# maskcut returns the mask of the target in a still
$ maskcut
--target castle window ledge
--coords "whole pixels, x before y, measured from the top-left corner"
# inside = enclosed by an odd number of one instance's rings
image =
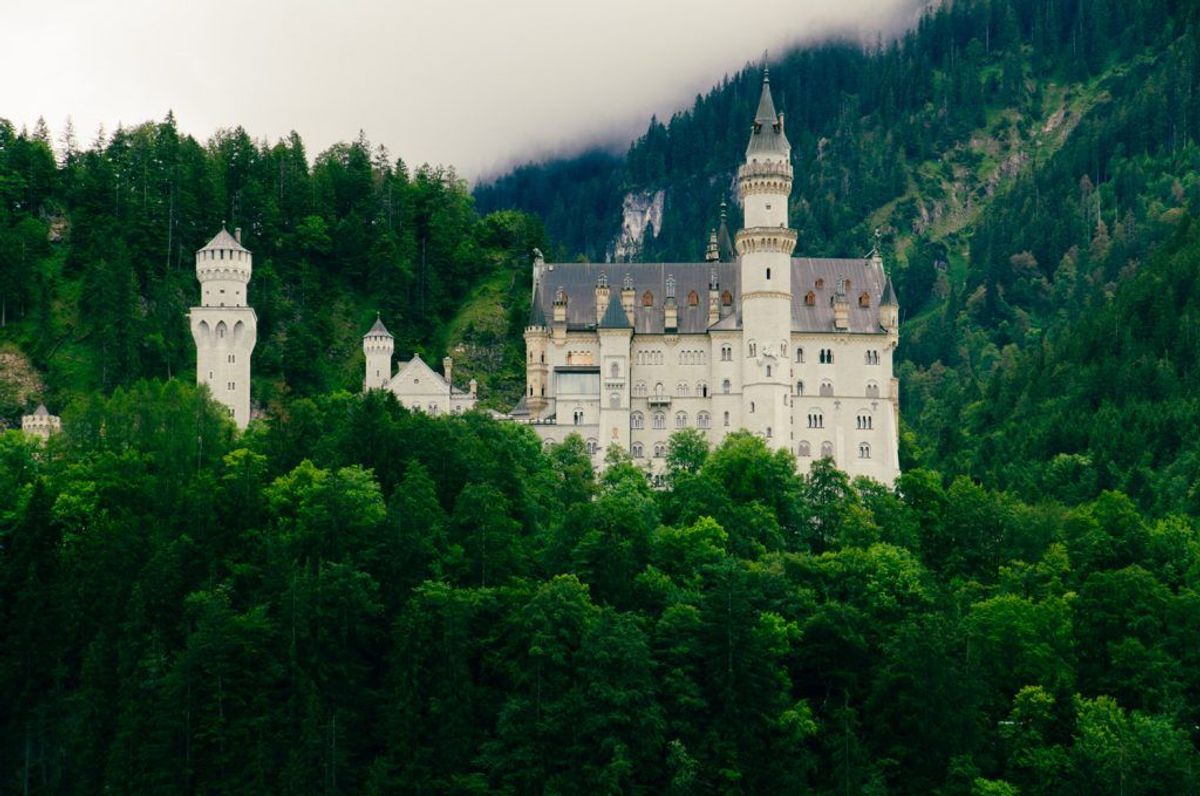
[[[670,405],[672,401],[671,396],[660,395],[662,396],[650,396],[648,401],[650,406],[663,406]]]

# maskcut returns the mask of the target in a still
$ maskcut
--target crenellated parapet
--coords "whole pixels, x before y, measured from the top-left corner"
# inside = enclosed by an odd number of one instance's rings
[[[763,252],[780,253],[790,256],[795,248],[797,241],[797,234],[796,230],[783,227],[752,227],[739,230],[735,237],[735,246],[739,255],[744,255]]]

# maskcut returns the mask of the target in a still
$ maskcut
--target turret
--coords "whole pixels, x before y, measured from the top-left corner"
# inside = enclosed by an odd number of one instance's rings
[[[630,324],[632,325],[634,321],[634,317],[636,296],[632,275],[627,272],[623,279],[621,294],[621,305],[625,313]]]
[[[898,329],[898,302],[891,278],[886,276],[879,312],[880,326],[890,332],[895,333]]]
[[[363,347],[365,358],[364,390],[381,389],[386,387],[392,376],[391,365],[394,348],[394,339],[383,323],[378,313],[375,322],[363,338]]]
[[[553,303],[553,323],[556,325],[565,324],[567,319],[566,317],[568,300],[566,292],[564,288],[560,286],[556,291]]]
[[[734,245],[740,258],[743,346],[743,416],[746,429],[765,437],[770,447],[788,448],[792,413],[788,401],[791,379],[785,341],[790,338],[792,327],[791,255],[796,243],[796,232],[788,227],[788,201],[793,179],[789,144],[784,132],[783,115],[776,112],[770,89],[769,76],[765,72],[759,104],[752,126],[744,164],[738,169],[738,190],[744,210],[744,227],[736,233]]]
[[[547,404],[546,391],[549,368],[547,361],[547,354],[549,331],[542,306],[540,293],[535,285],[535,291],[531,305],[529,320],[524,333],[527,358],[526,389],[526,402],[531,418],[538,419]]]
[[[448,386],[452,386],[453,364],[453,360],[450,356],[443,357],[443,377]]]
[[[197,382],[208,387],[214,399],[225,405],[239,428],[245,428],[250,418],[251,355],[256,343],[256,314],[248,305],[247,289],[252,273],[252,254],[242,245],[240,228],[232,235],[224,228],[195,255],[196,274],[201,286],[201,304],[190,311],[190,326],[197,350]]]
[[[599,324],[609,304],[609,288],[607,274],[603,272],[599,274],[595,288],[595,313],[597,326]]]
[[[719,321],[721,308],[720,289],[718,273],[716,268],[711,268],[710,272],[708,298],[708,325],[711,326]]]
[[[678,328],[678,312],[676,294],[676,282],[673,275],[668,275],[665,286],[666,294],[664,306],[664,331],[669,334],[677,332]]]

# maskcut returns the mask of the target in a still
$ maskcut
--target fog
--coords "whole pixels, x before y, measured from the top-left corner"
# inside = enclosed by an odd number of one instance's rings
[[[356,138],[359,130],[409,163],[444,163],[473,178],[525,159],[573,151],[587,144],[624,142],[641,131],[653,113],[665,118],[726,75],[792,44],[848,35],[871,41],[913,23],[919,3],[909,0],[755,0],[748,2],[623,0],[583,3],[572,0],[343,0],[323,2],[316,0],[111,0],[107,2],[69,0],[52,4],[8,3],[0,33],[0,116],[21,127],[43,116],[57,140],[69,115],[81,146],[92,142],[101,123],[108,129],[162,118],[172,109],[181,129],[204,141],[217,129],[242,125],[253,138],[274,141],[295,130],[302,136],[311,158],[334,142]]]

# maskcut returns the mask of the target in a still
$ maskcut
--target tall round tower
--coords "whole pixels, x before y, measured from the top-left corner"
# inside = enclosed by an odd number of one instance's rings
[[[252,272],[252,254],[240,243],[241,232],[238,228],[233,236],[224,227],[210,242],[196,253],[196,273],[201,286],[201,305],[190,310],[190,326],[197,349],[197,382],[208,386],[214,398],[226,406],[238,427],[244,429],[250,418],[251,355],[256,343],[256,313],[247,303],[247,288]]]
[[[378,314],[375,322],[363,338],[363,347],[365,359],[364,391],[384,388],[391,379],[392,358],[394,350],[394,339],[382,322]]]
[[[797,240],[796,232],[788,227],[788,203],[793,177],[789,143],[785,135],[783,115],[775,111],[768,75],[764,73],[761,95],[743,165],[738,170],[738,192],[744,208],[744,227],[735,235],[735,246],[740,259],[743,343],[743,419],[745,428],[765,437],[772,448],[788,448],[791,410],[788,405],[791,377],[788,351],[792,322],[791,255]]]

